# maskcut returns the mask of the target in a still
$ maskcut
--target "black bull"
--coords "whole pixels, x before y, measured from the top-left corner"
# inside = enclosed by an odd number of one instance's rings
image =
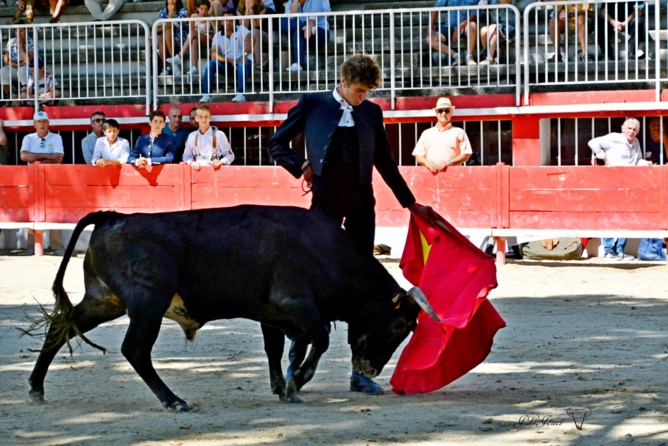
[[[122,353],[164,406],[179,410],[188,410],[187,403],[175,395],[159,377],[151,363],[151,353],[164,316],[178,322],[189,340],[193,340],[197,330],[211,320],[243,317],[261,322],[269,368],[271,388],[283,401],[300,402],[294,393],[314,375],[319,359],[329,346],[330,321],[342,320],[348,322],[354,367],[369,377],[376,377],[415,325],[420,305],[435,317],[421,291],[415,287],[407,294],[371,253],[359,253],[350,237],[332,221],[318,213],[292,207],[240,206],[239,207],[168,213],[123,215],[112,212],[97,212],[84,217],[76,226],[54,282],[55,307],[53,313],[44,315],[48,326],[45,342],[30,378],[32,399],[43,401],[45,375],[58,350],[76,336],[96,347],[84,334],[99,325],[128,314],[129,326],[121,348]],[[84,261],[85,294],[79,305],[73,306],[63,287],[64,274],[79,235],[90,223],[95,225]],[[282,373],[281,361],[285,340],[284,335],[312,342],[310,355],[287,384]]]

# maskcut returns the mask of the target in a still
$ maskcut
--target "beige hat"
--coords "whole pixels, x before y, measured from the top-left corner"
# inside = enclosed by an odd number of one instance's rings
[[[450,99],[445,97],[442,97],[438,99],[435,107],[434,110],[437,110],[447,108],[455,109],[455,106],[452,105]]]

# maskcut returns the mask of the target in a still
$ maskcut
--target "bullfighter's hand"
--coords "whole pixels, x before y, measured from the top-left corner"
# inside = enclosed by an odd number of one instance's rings
[[[408,207],[408,209],[412,214],[426,222],[431,226],[436,227],[442,227],[438,224],[441,223],[445,220],[429,206],[421,205],[416,202]]]

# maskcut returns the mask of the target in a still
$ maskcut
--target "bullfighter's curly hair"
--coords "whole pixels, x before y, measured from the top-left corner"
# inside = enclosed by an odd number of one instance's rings
[[[359,83],[371,89],[379,88],[381,78],[379,65],[373,57],[366,54],[358,53],[346,60],[341,66],[340,74],[342,79],[349,83]]]

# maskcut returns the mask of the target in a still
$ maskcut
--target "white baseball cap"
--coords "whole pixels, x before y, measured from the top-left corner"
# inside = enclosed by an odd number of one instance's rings
[[[46,112],[42,111],[38,111],[40,112],[35,113],[33,117],[33,120],[36,121],[49,120],[49,118]]]

